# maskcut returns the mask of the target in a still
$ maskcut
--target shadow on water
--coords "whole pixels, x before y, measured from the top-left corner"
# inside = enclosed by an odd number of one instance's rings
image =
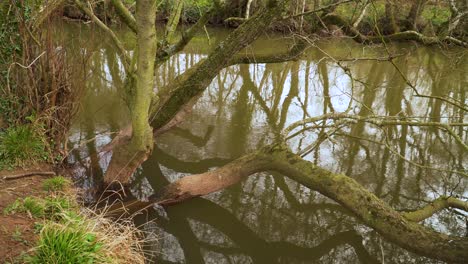
[[[195,106],[192,113],[183,124],[159,138],[151,157],[135,172],[130,189],[133,196],[143,200],[169,183],[186,175],[208,171],[224,164],[267,143],[286,126],[305,117],[343,111],[351,104],[354,113],[361,115],[428,116],[426,121],[467,122],[467,118],[457,108],[433,99],[414,97],[413,92],[390,63],[373,60],[360,60],[347,63],[356,81],[353,90],[350,79],[336,63],[325,58],[319,48],[311,48],[302,60],[287,63],[232,66],[221,71]],[[438,263],[399,248],[360,223],[344,208],[288,179],[273,173],[260,173],[236,185],[217,193],[165,208],[150,208],[134,220],[141,228],[155,231],[160,238],[158,245],[148,245],[148,250],[159,252],[151,259],[156,263],[381,263],[384,258],[386,263]],[[306,158],[323,167],[349,175],[399,210],[415,209],[439,194],[453,193],[466,196],[466,189],[456,173],[436,171],[426,168],[433,167],[449,170],[466,170],[467,158],[463,151],[446,133],[435,132],[430,128],[399,126],[385,128],[383,134],[363,122],[352,126],[330,140],[323,122],[314,132],[299,136],[291,142],[292,149],[307,149]],[[105,39],[93,32],[92,28],[71,24],[64,38],[89,40],[78,45],[92,55],[87,83],[89,90],[82,103],[82,111],[73,128],[70,140],[75,146],[83,146],[71,156],[79,184],[90,193],[86,201],[93,201],[93,187],[98,185],[109,162],[109,153],[99,153],[99,148],[108,143],[116,132],[128,122],[127,110],[118,92],[123,80],[120,59]],[[392,51],[403,54],[394,61],[422,95],[449,96],[460,101],[466,101],[467,65],[460,50],[441,51],[434,47],[417,47],[410,44],[399,44],[391,47]],[[162,87],[209,52],[204,35],[200,35],[182,52],[160,67],[157,77],[157,87]],[[317,43],[320,48],[338,58],[386,56],[380,47],[365,47],[343,40],[329,40]],[[450,234],[464,235],[464,217],[456,214],[438,214],[425,222],[430,226]],[[250,49],[259,52],[274,52],[289,45],[270,36],[259,39]],[[226,31],[210,29],[212,43],[226,37]],[[468,134],[460,127],[457,133],[466,140]],[[127,44],[129,50],[133,49],[134,41],[129,37]],[[81,38],[71,38],[77,34],[83,34]]]

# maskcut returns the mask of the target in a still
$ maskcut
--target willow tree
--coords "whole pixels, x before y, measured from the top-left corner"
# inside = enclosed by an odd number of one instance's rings
[[[168,185],[146,202],[133,201],[127,204],[127,208],[139,207],[154,203],[165,205],[175,203],[221,190],[259,172],[266,171],[275,171],[331,199],[347,209],[364,223],[401,247],[425,256],[447,261],[462,262],[468,258],[468,242],[466,238],[451,236],[439,232],[418,223],[445,208],[455,208],[468,211],[468,203],[453,197],[440,196],[425,207],[411,212],[399,212],[350,177],[321,168],[302,158],[314,144],[297,151],[292,150],[289,143],[291,139],[318,126],[317,122],[335,122],[325,126],[335,132],[346,126],[368,124],[378,128],[395,125],[436,128],[448,132],[462,149],[468,151],[463,135],[455,134],[454,129],[468,125],[464,123],[423,122],[400,116],[383,117],[367,113],[353,114],[349,109],[340,113],[332,112],[319,116],[305,118],[286,127],[283,119],[277,112],[265,110],[271,119],[280,116],[278,124],[279,131],[271,138],[270,143],[215,170],[185,177]],[[333,9],[337,5],[348,1],[335,2],[330,5],[297,14],[288,13],[291,9],[287,0],[270,0],[247,18],[243,17],[241,25],[215,47],[208,56],[178,76],[165,87],[158,87],[153,94],[155,68],[183,49],[193,36],[195,31],[203,26],[216,8],[222,8],[221,4],[215,1],[213,8],[203,15],[197,23],[183,33],[178,41],[167,39],[156,44],[154,24],[155,1],[137,1],[136,20],[119,0],[112,1],[124,23],[137,34],[137,56],[132,59],[111,29],[103,23],[84,5],[78,0],[74,1],[112,38],[121,55],[127,73],[125,91],[131,97],[129,101],[132,119],[132,129],[124,129],[104,151],[135,144],[136,150],[115,160],[115,150],[105,178],[107,183],[117,180],[128,184],[130,173],[144,161],[144,157],[152,147],[153,141],[150,135],[157,137],[182,122],[198,99],[222,69],[235,64],[264,63],[275,63],[296,60],[312,42],[305,36],[299,36],[289,50],[273,55],[252,54],[242,51],[275,22]],[[344,31],[365,42],[376,40],[383,42],[398,37],[394,35],[371,38],[364,36],[355,28],[334,14],[325,12],[320,18],[323,22],[342,25]],[[466,106],[452,99],[430,97],[458,107],[462,111],[467,111]],[[338,60],[335,60],[351,78],[350,70]],[[405,82],[415,91],[415,95],[425,97],[409,82]],[[128,168],[129,174],[122,176],[122,168]],[[421,37],[414,33],[395,33]],[[387,60],[391,62],[395,57],[389,54]],[[465,178],[467,173],[457,172]],[[174,8],[175,12],[180,12],[180,8]],[[402,79],[407,80],[403,73]],[[169,28],[175,28],[173,23]]]

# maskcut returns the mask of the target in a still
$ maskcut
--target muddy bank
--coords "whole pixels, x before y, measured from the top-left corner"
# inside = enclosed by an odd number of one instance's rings
[[[21,255],[25,253],[34,246],[38,236],[34,231],[34,225],[36,221],[29,215],[25,213],[11,214],[7,215],[3,213],[6,208],[17,200],[28,196],[43,197],[47,194],[42,188],[42,182],[50,176],[35,175],[11,180],[5,180],[2,178],[11,175],[16,175],[27,172],[23,170],[18,170],[14,171],[0,171],[0,221],[1,225],[0,234],[0,261],[16,263],[13,261]]]

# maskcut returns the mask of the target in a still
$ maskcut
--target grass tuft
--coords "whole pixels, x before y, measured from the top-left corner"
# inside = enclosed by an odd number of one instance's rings
[[[130,221],[116,222],[95,213],[88,209],[85,209],[80,212],[73,210],[62,210],[59,214],[60,221],[47,221],[40,227],[39,241],[33,251],[33,255],[28,258],[27,263],[138,263],[145,263],[143,251],[142,252],[143,242],[140,238],[142,234]]]
[[[70,185],[70,181],[64,177],[62,176],[57,176],[52,178],[44,180],[43,184],[43,188],[45,191],[52,192],[64,191],[66,187],[67,187]]]
[[[45,213],[45,208],[44,203],[42,199],[30,197],[26,197],[23,201],[23,211],[28,212],[34,217],[43,217]]]
[[[5,167],[11,167],[30,165],[42,161],[47,160],[47,150],[44,138],[39,135],[31,125],[21,125],[20,126],[10,127],[0,133],[0,168]]]
[[[95,234],[88,233],[84,226],[75,223],[61,224],[53,222],[47,222],[42,228],[35,255],[34,255],[27,261],[31,263],[96,263],[100,258],[100,250],[102,247],[102,243],[97,242]]]

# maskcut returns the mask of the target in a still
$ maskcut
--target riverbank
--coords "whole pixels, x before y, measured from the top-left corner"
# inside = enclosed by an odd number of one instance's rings
[[[0,212],[1,210],[0,217],[1,226],[0,233],[0,260],[7,263],[13,263],[23,254],[27,253],[30,248],[34,245],[38,238],[38,236],[34,231],[34,226],[35,220],[26,214],[5,214],[3,213],[9,205],[13,204],[17,199],[21,199],[28,196],[43,197],[45,193],[43,192],[42,187],[43,182],[46,178],[43,176],[34,175],[29,177],[15,180],[0,180]],[[0,172],[1,178],[11,173],[3,171],[4,172]]]
[[[81,206],[77,200],[77,190],[72,186],[71,181],[61,176],[47,176],[27,173],[31,171],[38,171],[38,167],[28,170],[0,171],[0,221],[2,225],[0,232],[0,257],[1,263],[59,263],[76,259],[77,263],[129,263],[144,263],[144,254],[142,249],[144,236],[139,230],[135,228],[131,220],[116,221],[104,217],[85,207]],[[29,176],[11,179],[10,175],[27,175]],[[45,167],[41,166],[44,172]]]

